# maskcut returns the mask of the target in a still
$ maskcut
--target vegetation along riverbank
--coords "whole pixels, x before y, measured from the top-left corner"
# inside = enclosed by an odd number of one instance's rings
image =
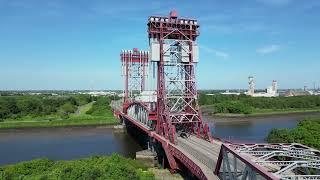
[[[9,128],[24,128],[47,127],[81,126],[104,125],[110,125],[117,124],[117,121],[114,117],[109,105],[113,97],[105,96],[100,96],[96,97],[82,94],[68,94],[66,95],[22,95],[0,96],[0,129]]]
[[[320,149],[320,117],[316,117],[318,118],[308,118],[304,120],[299,122],[296,128],[292,129],[273,129],[268,135],[266,139],[268,143],[299,143],[318,149]]]
[[[300,113],[309,112],[320,112],[320,96],[308,96],[286,97],[254,97],[243,95],[222,95],[218,94],[214,95],[210,95],[200,94],[199,102],[202,107],[202,112],[206,114],[217,116],[231,116],[235,117],[248,116],[260,116],[280,114]]]
[[[54,161],[46,159],[40,159],[18,163],[12,165],[0,166],[0,179],[40,179],[44,180],[49,179],[67,179],[71,180],[86,179],[128,179],[132,180],[137,179],[149,180],[155,179],[153,171],[146,166],[140,162],[135,160],[129,159],[116,154],[109,156],[98,156],[84,159],[65,161]]]

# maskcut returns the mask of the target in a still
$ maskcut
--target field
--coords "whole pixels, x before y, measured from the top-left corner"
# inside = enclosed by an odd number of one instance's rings
[[[117,124],[117,121],[114,117],[109,105],[112,100],[108,97],[92,97],[85,95],[80,95],[74,96],[72,95],[56,97],[48,96],[42,95],[44,96],[16,96],[0,97],[0,128],[22,128],[45,127],[77,126],[102,125],[108,125]]]

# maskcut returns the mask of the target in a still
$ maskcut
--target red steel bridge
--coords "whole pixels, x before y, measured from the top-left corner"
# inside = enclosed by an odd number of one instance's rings
[[[320,179],[320,151],[298,144],[237,144],[212,137],[208,124],[203,122],[197,98],[198,98],[196,86],[195,69],[196,65],[199,61],[199,47],[196,40],[199,35],[199,25],[197,20],[186,18],[178,18],[177,13],[173,10],[169,16],[150,16],[147,23],[147,30],[149,39],[150,51],[141,51],[136,48],[132,50],[122,50],[120,55],[122,66],[122,73],[125,82],[124,95],[123,99],[111,103],[115,115],[126,125],[138,129],[138,133],[147,137],[148,148],[163,159],[162,163],[167,164],[171,172],[184,171],[195,179]]]

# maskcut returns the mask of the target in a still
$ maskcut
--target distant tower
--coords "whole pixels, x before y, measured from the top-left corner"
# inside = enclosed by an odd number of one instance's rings
[[[274,80],[272,82],[272,91],[275,93],[277,93],[277,87],[278,89],[277,85],[278,87],[277,83],[277,82],[278,81]]]
[[[249,86],[248,95],[253,95],[254,93],[255,86],[254,77],[253,76],[249,76],[248,79]]]
[[[124,97],[124,101],[134,97],[134,93],[141,93],[145,88],[145,79],[147,75],[146,71],[147,69],[149,52],[147,51],[139,51],[138,48],[133,48],[133,50],[123,50],[120,54],[121,61],[122,65],[122,76],[124,76],[125,86]]]
[[[304,91],[307,91],[307,86],[305,85],[304,87]]]

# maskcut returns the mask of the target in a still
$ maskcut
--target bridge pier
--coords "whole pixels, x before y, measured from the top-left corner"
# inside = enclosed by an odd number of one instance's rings
[[[148,166],[153,167],[157,166],[158,161],[157,160],[157,154],[154,152],[148,149],[144,150],[136,152],[136,160],[138,160],[142,162]]]

